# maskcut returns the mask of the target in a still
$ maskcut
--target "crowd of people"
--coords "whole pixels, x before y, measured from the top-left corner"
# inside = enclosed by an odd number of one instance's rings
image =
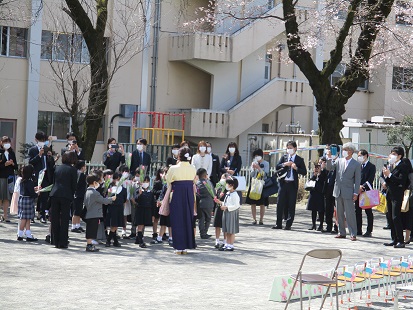
[[[210,239],[213,235],[209,234],[211,224],[215,229],[215,248],[221,251],[234,251],[235,236],[239,231],[239,211],[242,201],[242,193],[238,190],[242,161],[236,142],[229,143],[222,158],[212,152],[212,145],[207,141],[200,141],[193,155],[187,140],[173,146],[164,166],[158,169],[153,179],[150,174],[151,156],[146,152],[147,140],[140,137],[136,142],[136,148],[129,158],[125,158],[125,149],[113,138],[109,138],[102,160],[106,169],[98,169],[87,172],[83,153],[73,133],[67,133],[67,144],[58,155],[52,148],[53,139],[38,131],[35,136],[36,144],[28,150],[29,163],[19,169],[9,136],[2,137],[0,148],[0,198],[3,208],[2,221],[9,222],[9,212],[18,216],[17,240],[37,241],[30,228],[36,217],[41,223],[49,224],[49,233],[45,240],[58,248],[67,248],[69,244],[69,233],[85,233],[87,252],[98,252],[99,239],[107,247],[121,247],[120,239],[133,239],[140,248],[147,248],[144,235],[147,227],[153,227],[150,244],[154,245],[166,242],[175,249],[176,254],[186,254],[188,250],[196,248],[197,230],[201,239]],[[334,233],[337,240],[346,238],[348,229],[350,240],[356,241],[358,236],[371,237],[373,230],[373,214],[371,209],[364,209],[367,216],[367,227],[363,235],[362,224],[362,210],[359,205],[359,193],[370,190],[376,175],[376,167],[369,160],[369,153],[365,150],[359,150],[356,160],[353,156],[357,150],[353,144],[345,143],[341,152],[339,146],[331,145],[326,148],[323,156],[316,162],[310,179],[313,183],[306,208],[311,211],[311,230]],[[291,230],[294,223],[299,177],[307,175],[306,165],[303,158],[297,155],[297,142],[289,141],[286,146],[286,154],[282,155],[276,166],[276,175],[270,176],[270,165],[264,158],[264,150],[254,149],[250,172],[251,179],[259,179],[269,186],[278,189],[278,196],[275,229]],[[392,240],[384,245],[401,248],[410,242],[410,234],[413,225],[412,212],[401,212],[404,192],[413,182],[413,169],[409,160],[405,159],[403,147],[394,147],[381,174],[381,189],[386,195],[388,209],[387,218]],[[252,225],[263,225],[269,194],[258,194],[250,186],[246,194],[246,204],[251,205]],[[128,221],[131,225],[130,235],[126,231]],[[257,222],[257,206],[259,206],[259,218]],[[55,164],[61,156],[61,165]],[[86,224],[86,230],[82,226],[82,219]]]

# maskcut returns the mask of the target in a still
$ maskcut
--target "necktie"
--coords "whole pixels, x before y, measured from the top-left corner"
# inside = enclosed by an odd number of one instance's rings
[[[362,164],[362,171],[364,169],[366,164]]]
[[[290,178],[292,173],[292,167],[290,166],[287,172],[286,178]],[[293,162],[292,158],[290,158],[289,161],[292,162]]]
[[[143,151],[141,154],[141,165],[143,165]]]

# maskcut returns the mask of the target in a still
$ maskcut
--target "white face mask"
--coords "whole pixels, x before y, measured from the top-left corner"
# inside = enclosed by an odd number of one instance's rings
[[[142,186],[143,189],[147,189],[149,187],[149,183],[143,183]]]
[[[4,149],[8,150],[11,146],[11,144],[7,143],[5,144],[3,144]]]
[[[256,161],[258,162],[262,160],[262,157],[260,156],[256,156],[255,158],[255,162]]]
[[[220,182],[221,185],[226,185],[226,180],[225,179],[221,179]]]
[[[212,153],[212,148],[211,147],[207,147],[207,151],[208,153]]]
[[[348,156],[348,151],[344,150],[343,149],[342,154],[343,158],[347,158]]]
[[[290,155],[292,155],[296,152],[295,151],[294,149],[289,149],[291,148],[287,149],[287,153]]]
[[[180,150],[173,149],[172,152],[173,155],[176,156],[178,155],[179,151]]]
[[[397,161],[397,156],[392,154],[390,155],[389,156],[388,162],[391,166],[392,165]]]
[[[357,159],[359,163],[363,163],[364,161],[364,156],[358,156],[358,157]]]
[[[37,143],[38,147],[42,148],[43,146],[44,148],[44,142],[39,142]]]
[[[235,148],[233,147],[231,147],[228,149],[230,153],[235,153]]]
[[[127,172],[123,172],[122,174],[122,178],[128,178],[129,177],[129,173]]]
[[[225,187],[228,192],[231,188],[231,186],[230,185],[226,185],[226,187]]]
[[[139,144],[137,146],[137,150],[140,151],[144,150],[143,149],[143,145]]]
[[[199,146],[199,150],[201,153],[205,153],[206,149],[206,147],[205,146],[201,146],[200,148]]]

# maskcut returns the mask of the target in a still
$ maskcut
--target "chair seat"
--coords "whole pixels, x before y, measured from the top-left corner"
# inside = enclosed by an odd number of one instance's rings
[[[407,273],[413,273],[413,269],[402,267],[403,268],[395,267],[393,270],[393,271]]]
[[[373,274],[364,273],[359,275],[358,276],[358,277],[362,277],[366,279],[370,278],[371,279],[382,279],[383,277],[383,275]]]
[[[359,283],[365,281],[365,278],[357,276],[352,280],[352,279],[342,276],[338,276],[338,280],[350,282]]]
[[[387,276],[396,277],[401,275],[401,273],[400,272],[392,271],[379,271],[375,273],[378,273],[376,274]]]
[[[336,282],[336,280],[322,275],[316,274],[302,274],[301,277],[303,283],[314,284],[335,284]],[[299,280],[299,276],[297,274],[293,274],[292,276],[291,274],[291,278]]]

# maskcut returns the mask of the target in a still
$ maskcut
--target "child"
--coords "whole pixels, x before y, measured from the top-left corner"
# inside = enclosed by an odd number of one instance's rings
[[[218,206],[215,210],[214,217],[214,221],[213,225],[215,228],[215,233],[216,239],[215,244],[215,248],[219,249],[219,248],[223,246],[223,242],[221,242],[219,238],[220,238],[222,225],[223,210],[219,207],[219,202],[223,202],[225,198],[225,196],[227,192],[225,188],[226,184],[226,179],[230,176],[228,173],[224,173],[221,177],[221,181],[217,184],[216,189],[216,194],[217,198],[214,200],[217,204]],[[225,239],[225,233],[224,235],[224,241]]]
[[[223,213],[222,226],[222,230],[226,235],[226,242],[224,246],[218,249],[221,251],[234,251],[234,246],[235,236],[239,231],[239,217],[240,199],[238,193],[235,191],[238,186],[238,180],[235,178],[228,178],[226,181],[226,187],[227,193],[223,202],[220,202],[221,208],[224,212]]]
[[[157,232],[158,222],[160,217],[159,210],[159,205],[156,203],[152,210],[153,231],[151,244],[155,244],[162,243],[162,238],[160,238],[160,243],[158,240],[158,236]],[[158,202],[163,190],[162,176],[163,169],[159,168],[156,173],[156,176],[153,187],[153,193],[155,197],[155,201]]]
[[[162,240],[168,240],[169,245],[172,246],[173,244],[172,235],[172,231],[170,221],[170,216],[168,215],[169,216],[160,215],[160,226],[161,226],[159,235],[157,238],[158,243],[162,243]],[[161,176],[163,186],[161,195],[160,196],[157,203],[158,207],[160,207],[162,200],[163,200],[167,190],[166,174],[167,174],[169,167],[164,167]],[[168,227],[169,239],[166,235],[166,227]]]
[[[325,207],[324,198],[324,188],[327,176],[327,172],[321,168],[321,163],[314,163],[314,172],[310,180],[316,181],[314,189],[310,191],[307,206],[307,210],[310,210],[312,213],[312,226],[307,230],[312,230],[323,231],[324,211]],[[317,211],[320,220],[320,224],[318,228],[316,227]]]
[[[33,165],[29,165],[22,168],[22,179],[20,185],[20,194],[18,204],[18,216],[20,220],[20,223],[17,240],[22,242],[23,238],[24,229],[26,229],[26,241],[31,242],[39,240],[33,237],[30,230],[30,224],[31,220],[35,215],[35,199],[38,195],[35,191],[35,184],[32,178],[34,171]]]
[[[124,210],[124,204],[127,199],[127,191],[120,183],[121,175],[116,172],[113,174],[112,191],[112,195],[116,196],[116,198],[111,205],[108,205],[107,211],[106,222],[106,226],[110,226],[110,231],[108,234],[106,242],[106,247],[111,247],[111,241],[113,238],[113,246],[120,247],[121,245],[118,240],[118,237],[116,233],[118,227],[122,227],[124,218],[123,216]]]
[[[100,179],[96,174],[91,174],[86,177],[86,183],[89,184],[85,194],[84,201],[84,206],[86,207],[87,211],[85,218],[86,226],[86,236],[87,242],[86,251],[91,252],[95,252],[99,251],[92,243],[93,240],[97,239],[97,235],[100,218],[103,216],[102,207],[103,203],[107,205],[112,203],[117,198],[115,195],[110,198],[104,198],[96,189],[100,187],[99,183]]]
[[[82,211],[83,207],[83,203],[85,195],[86,189],[86,178],[85,174],[86,168],[86,164],[84,160],[79,160],[75,166],[77,169],[78,178],[77,179],[77,186],[73,203],[72,204],[72,227],[71,232],[80,233],[84,232],[84,230],[80,224],[80,215]]]
[[[126,165],[122,165],[119,167],[119,171],[123,177],[121,178],[125,180],[123,183],[123,187],[126,188],[127,192],[127,199],[124,206],[124,222],[122,231],[122,235],[121,235],[123,239],[131,239],[127,235],[126,233],[127,219],[131,214],[131,204],[130,199],[131,199],[130,195],[129,186],[131,185],[131,181],[129,179],[129,169]]]
[[[145,176],[144,180],[135,197],[136,207],[135,219],[135,223],[134,223],[137,227],[137,235],[136,239],[135,244],[139,244],[139,247],[143,248],[147,247],[144,241],[143,231],[145,226],[152,226],[152,210],[156,205],[155,197],[153,193],[149,188],[150,181],[149,176]]]
[[[197,171],[198,181],[196,182],[197,192],[198,197],[199,195],[198,222],[200,235],[201,239],[207,239],[211,237],[208,234],[208,230],[210,225],[211,219],[211,215],[213,210],[215,193],[212,183],[207,179],[207,170],[203,168],[199,168]]]

